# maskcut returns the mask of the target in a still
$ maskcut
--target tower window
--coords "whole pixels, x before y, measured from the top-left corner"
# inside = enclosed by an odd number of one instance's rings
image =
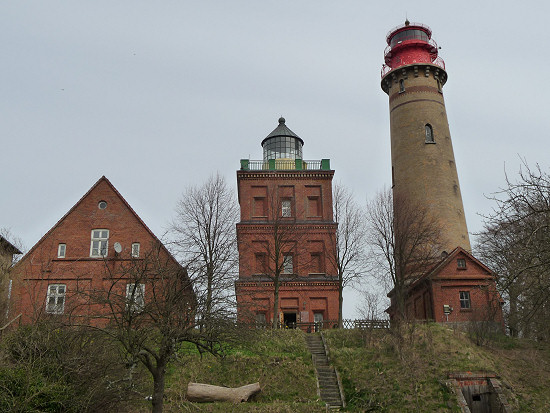
[[[404,79],[400,79],[399,82],[399,93],[401,93],[405,91]]]
[[[266,274],[267,272],[267,257],[266,253],[257,253],[255,254],[256,268],[256,274]]]
[[[292,216],[291,209],[291,201],[288,199],[284,199],[281,203],[281,216],[284,217],[290,217]]]
[[[433,130],[432,126],[430,124],[426,124],[425,127],[425,142],[428,143],[435,143],[434,137]]]
[[[281,272],[288,274],[292,274],[293,272],[293,256],[291,255],[284,255],[283,260],[283,271]]]

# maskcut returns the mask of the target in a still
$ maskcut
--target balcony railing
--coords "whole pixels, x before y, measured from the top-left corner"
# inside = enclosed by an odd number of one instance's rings
[[[317,322],[302,322],[278,323],[276,328],[283,329],[300,329],[306,332],[316,332],[324,330],[338,328],[338,320],[324,320]],[[342,320],[343,329],[361,329],[365,330],[382,329],[386,329],[390,328],[390,320],[382,319],[365,319],[355,320],[346,319]],[[272,327],[271,323],[255,323],[248,324],[248,327],[260,329],[271,329]]]
[[[445,64],[444,60],[440,57],[439,56],[432,61],[431,60],[431,64],[435,65],[445,70]],[[385,78],[383,77],[388,73],[393,70],[393,68],[385,64],[383,64],[381,71],[381,78]],[[418,62],[419,65],[423,62]]]
[[[246,171],[264,171],[287,170],[330,170],[330,159],[314,160],[290,159],[271,159],[266,161],[260,160],[241,159],[241,170]]]

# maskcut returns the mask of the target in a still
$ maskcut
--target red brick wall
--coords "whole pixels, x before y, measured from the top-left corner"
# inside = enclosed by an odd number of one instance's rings
[[[286,237],[284,253],[292,253],[294,272],[298,280],[282,286],[280,292],[280,304],[283,310],[298,312],[298,316],[313,322],[313,312],[322,312],[325,320],[330,319],[335,320],[338,316],[338,289],[334,277],[337,273],[334,260],[330,259],[334,246],[336,225],[333,221],[332,200],[332,185],[333,171],[238,171],[237,178],[241,216],[241,221],[237,226],[237,231],[239,254],[239,281],[236,285],[239,318],[244,319],[258,311],[265,312],[267,321],[272,320],[273,294],[272,283],[250,283],[260,271],[257,254],[272,255],[274,240],[273,224],[275,220],[279,223],[290,225],[292,229]],[[281,218],[281,203],[282,199],[291,201],[292,210],[291,217]],[[324,273],[327,278],[326,282],[319,283],[307,278],[313,273]]]
[[[336,282],[326,281],[328,282],[290,282],[281,284],[279,294],[279,304],[281,312],[296,312],[298,322],[313,322],[314,313],[321,312],[324,320],[336,320],[338,315],[338,288]],[[267,322],[271,322],[273,318],[274,291],[272,282],[255,283],[242,281],[236,283],[237,302],[239,310],[239,320],[244,321],[254,320],[254,315],[258,312],[265,312]]]
[[[488,270],[477,262],[469,255],[459,251],[446,265],[438,269],[437,273],[431,275],[430,279],[419,284],[411,291],[406,303],[407,316],[416,319],[433,319],[437,322],[446,322],[447,318],[444,313],[444,305],[448,305],[454,309],[448,317],[448,322],[461,322],[491,320],[503,324],[503,318],[501,306],[494,278]],[[462,309],[460,303],[460,291],[468,292],[470,296],[470,309]],[[459,268],[457,259],[464,259],[466,264],[465,268]]]
[[[292,198],[293,216],[300,220],[315,221],[332,221],[333,217],[332,206],[332,185],[333,171],[238,171],[237,178],[241,216],[241,222],[273,220],[273,213],[278,209],[277,202],[283,198]],[[263,216],[255,212],[254,203],[254,198],[261,198],[265,198],[267,215]],[[313,209],[310,204],[319,205]]]
[[[26,321],[45,314],[46,296],[48,284],[66,284],[66,315],[70,309],[75,309],[75,314],[84,316],[99,311],[99,308],[92,308],[84,303],[82,298],[75,296],[75,292],[87,289],[104,289],[112,284],[109,274],[117,274],[117,266],[121,264],[121,259],[130,260],[131,245],[136,242],[140,242],[140,257],[144,256],[156,240],[107,180],[102,178],[91,191],[82,198],[68,214],[49,231],[14,268],[14,287],[12,291],[11,315],[23,314]],[[109,229],[108,255],[104,258],[90,258],[91,234],[92,229]],[[66,258],[57,258],[58,243],[66,243]],[[123,248],[121,254],[114,254],[114,242],[119,242]],[[99,201],[107,201],[107,208],[102,210],[98,208]],[[167,259],[169,254],[161,252]]]

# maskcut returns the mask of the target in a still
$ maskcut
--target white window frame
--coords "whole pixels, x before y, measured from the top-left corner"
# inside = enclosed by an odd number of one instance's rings
[[[468,291],[459,291],[460,310],[464,310],[471,309],[471,299],[470,292]]]
[[[132,312],[142,312],[145,306],[145,284],[130,283],[126,285],[126,309]]]
[[[90,257],[103,257],[107,256],[108,252],[108,248],[109,230],[105,229],[93,229],[91,232],[91,236]]]
[[[283,199],[281,202],[281,216],[284,217],[291,217],[292,215],[292,204],[290,199]]]
[[[131,257],[134,258],[139,258],[140,254],[140,243],[138,242],[134,242],[136,243],[132,243],[131,248]]]
[[[289,274],[293,274],[294,269],[293,266],[293,255],[289,254],[287,254],[283,256],[283,264],[282,273]]]
[[[46,300],[46,306],[45,311],[49,314],[64,314],[64,309],[66,294],[66,284],[49,284],[48,286]]]
[[[58,252],[57,257],[60,258],[65,258],[66,256],[66,244],[64,243],[59,243],[58,246]]]

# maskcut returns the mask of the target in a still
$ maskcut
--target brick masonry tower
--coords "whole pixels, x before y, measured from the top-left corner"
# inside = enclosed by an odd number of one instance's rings
[[[382,69],[381,87],[389,96],[392,165],[392,184],[394,200],[399,199],[416,207],[425,207],[430,214],[438,219],[443,230],[442,239],[442,249],[447,252],[416,278],[411,278],[404,298],[405,316],[414,319],[429,319],[439,322],[461,324],[473,321],[492,321],[498,327],[503,327],[502,301],[497,291],[494,273],[470,253],[470,245],[443,95],[443,87],[448,79],[444,62],[438,55],[438,46],[431,37],[431,29],[424,24],[406,22],[391,30],[386,37],[385,62]],[[395,289],[388,293],[392,303],[387,311],[392,319],[398,316]],[[399,211],[395,210],[393,215],[398,216]]]
[[[443,94],[443,87],[447,80],[444,61],[438,56],[438,46],[431,37],[431,29],[424,24],[406,22],[391,30],[386,37],[385,62],[382,69],[381,88],[389,95],[392,168],[392,185],[394,198],[409,200],[416,205],[424,205],[432,215],[437,217],[444,230],[443,239],[444,249],[448,252],[459,246],[467,251],[471,250],[445,106]]]
[[[239,321],[255,321],[260,324],[281,323],[292,327],[301,323],[324,323],[324,327],[338,318],[338,284],[334,262],[330,259],[335,240],[336,224],[333,219],[332,200],[332,182],[334,171],[330,169],[330,159],[311,161],[303,160],[302,151],[304,141],[287,127],[284,118],[279,118],[279,126],[262,141],[263,160],[241,159],[241,167],[237,174],[238,194],[241,214],[237,229],[239,257],[239,278],[235,284]],[[303,329],[312,328],[309,324],[304,324]]]

